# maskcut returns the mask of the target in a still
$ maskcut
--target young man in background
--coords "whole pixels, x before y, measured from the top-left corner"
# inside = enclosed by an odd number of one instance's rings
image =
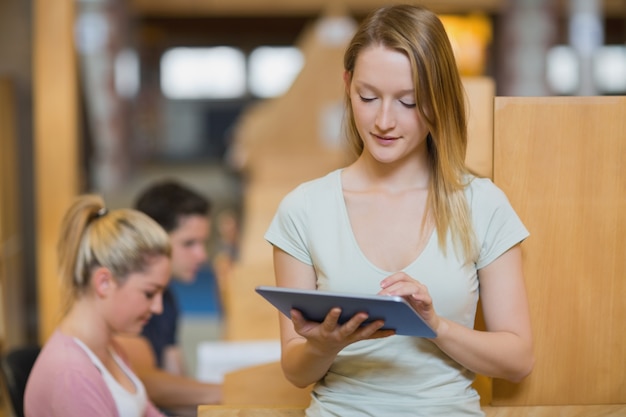
[[[165,288],[163,295],[163,310],[161,314],[152,316],[143,329],[141,336],[121,336],[117,338],[124,349],[133,368],[145,386],[149,397],[157,406],[169,413],[180,416],[196,416],[198,404],[215,404],[221,402],[221,385],[204,383],[187,376],[181,348],[177,341],[177,332],[179,320],[179,309],[177,301],[170,288]],[[145,213],[162,226],[169,235],[172,247],[172,279],[187,283],[193,283],[200,268],[207,260],[207,243],[210,233],[210,203],[208,199],[175,181],[162,181],[154,184],[142,192],[136,202],[135,208]]]

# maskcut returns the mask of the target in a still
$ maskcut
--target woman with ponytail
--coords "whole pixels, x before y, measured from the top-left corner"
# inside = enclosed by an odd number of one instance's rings
[[[162,415],[148,399],[144,386],[125,362],[123,353],[114,342],[114,334],[138,334],[152,315],[162,311],[161,295],[170,278],[170,246],[168,234],[153,220],[139,211],[128,209],[108,211],[100,197],[95,195],[84,195],[77,198],[63,218],[58,246],[59,274],[65,301],[63,315],[58,327],[45,344],[30,374],[25,393],[25,415],[29,417],[157,417]]]

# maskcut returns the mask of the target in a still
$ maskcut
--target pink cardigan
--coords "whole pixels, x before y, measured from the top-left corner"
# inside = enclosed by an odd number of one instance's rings
[[[119,417],[118,411],[112,395],[99,371],[79,345],[70,337],[56,330],[47,342],[40,353],[28,379],[25,393],[24,406],[26,417]],[[144,417],[165,417],[149,400]]]

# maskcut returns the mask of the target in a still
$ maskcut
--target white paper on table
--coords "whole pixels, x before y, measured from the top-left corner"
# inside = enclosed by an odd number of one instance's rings
[[[280,360],[280,340],[255,340],[253,341],[212,341],[199,343],[197,349],[198,360],[196,376],[198,380],[211,383],[222,383],[225,374],[242,368],[278,361]]]

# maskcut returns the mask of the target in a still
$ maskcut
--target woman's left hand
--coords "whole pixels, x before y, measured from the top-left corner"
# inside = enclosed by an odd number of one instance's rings
[[[440,323],[440,319],[434,308],[432,300],[427,287],[415,279],[403,272],[398,272],[383,279],[380,284],[382,288],[378,295],[387,295],[400,296],[406,299],[409,303],[420,315],[427,323],[431,328],[437,331]]]

